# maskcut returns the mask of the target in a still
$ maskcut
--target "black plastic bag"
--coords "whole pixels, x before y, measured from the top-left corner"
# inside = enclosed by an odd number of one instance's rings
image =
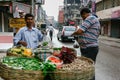
[[[79,48],[79,44],[76,39],[73,45],[74,48]]]

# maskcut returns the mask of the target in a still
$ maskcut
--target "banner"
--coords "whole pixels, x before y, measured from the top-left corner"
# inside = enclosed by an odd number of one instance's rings
[[[30,13],[31,9],[31,6],[29,5],[17,2],[13,2],[12,4],[13,10],[13,17],[16,18],[20,18],[19,13],[19,12],[23,12],[24,14],[29,13]]]
[[[38,4],[43,4],[41,5],[45,4],[45,0],[35,0],[35,3]]]
[[[9,19],[9,26],[13,28],[20,28],[26,26],[26,24],[24,18],[13,18]]]

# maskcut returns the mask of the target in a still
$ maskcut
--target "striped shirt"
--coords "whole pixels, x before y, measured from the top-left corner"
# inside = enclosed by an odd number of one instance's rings
[[[100,31],[100,25],[99,21],[96,17],[91,15],[92,16],[88,16],[83,22],[81,26],[78,27],[83,31],[82,35],[79,35],[79,37],[78,41],[81,47],[81,48],[85,48],[90,47],[98,46],[98,38]]]

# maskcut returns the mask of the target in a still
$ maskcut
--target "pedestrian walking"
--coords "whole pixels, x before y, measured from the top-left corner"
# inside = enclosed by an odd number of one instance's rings
[[[48,30],[46,31],[50,33],[49,34],[51,41],[52,41],[54,29],[51,23],[49,27],[48,25]]]
[[[14,38],[13,40],[14,42],[15,47],[16,45],[20,45],[24,46],[28,48],[34,49],[38,47],[39,43],[39,41],[42,41],[43,37],[43,33],[42,35],[41,31],[34,27],[34,16],[31,14],[26,14],[25,17],[26,26],[21,28],[17,33]]]
[[[79,27],[79,29],[75,31],[72,35],[79,35],[78,43],[79,43],[81,51],[80,49],[81,53],[81,55],[87,57],[87,58],[91,58],[94,62],[96,62],[96,58],[99,50],[98,43],[98,39],[100,31],[100,23],[97,17],[96,17],[92,15],[90,10],[88,9],[90,8],[83,8],[82,10],[81,8],[80,14],[83,20],[83,22]],[[95,80],[95,76],[94,78],[91,80]]]

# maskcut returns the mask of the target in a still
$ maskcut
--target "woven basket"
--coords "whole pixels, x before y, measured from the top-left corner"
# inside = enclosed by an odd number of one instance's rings
[[[80,57],[77,59],[82,60],[88,62],[89,65],[91,65],[91,67],[89,67],[86,69],[80,69],[70,70],[72,69],[64,70],[60,69],[53,72],[55,73],[52,75],[51,76],[52,80],[91,80],[93,77],[95,73],[94,62],[92,60],[85,57]],[[69,66],[68,68],[72,67],[73,66]],[[78,63],[77,65],[79,65]]]
[[[7,51],[6,56],[10,56],[21,57],[23,55],[17,54],[13,54],[8,52]]]
[[[0,62],[0,75],[3,79],[8,80],[44,80],[44,75],[43,77],[42,71],[34,71],[30,70],[32,71],[28,70],[24,70],[14,69],[8,67]]]
[[[29,56],[25,56],[20,54],[16,54],[8,53],[7,51],[6,56],[20,57],[24,57],[33,58],[34,56],[35,55]]]

